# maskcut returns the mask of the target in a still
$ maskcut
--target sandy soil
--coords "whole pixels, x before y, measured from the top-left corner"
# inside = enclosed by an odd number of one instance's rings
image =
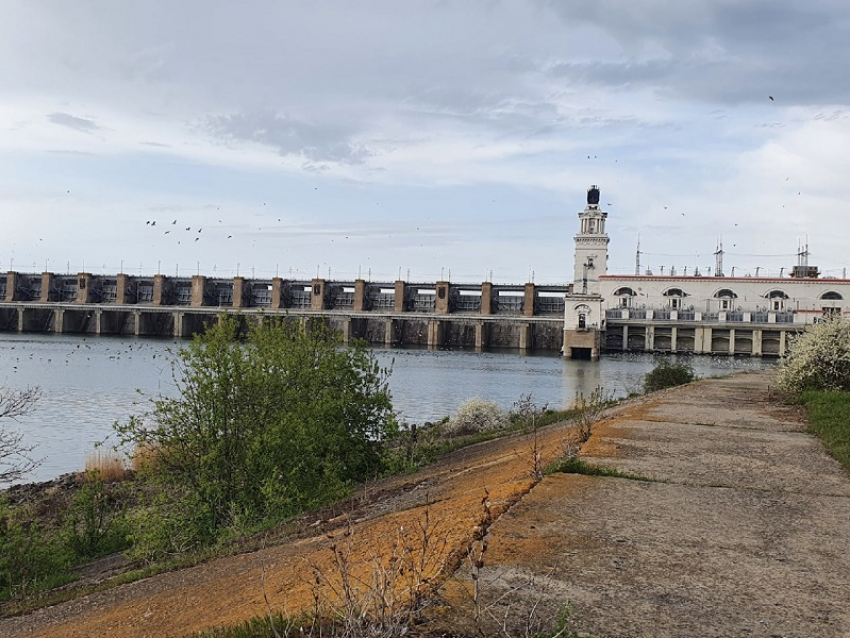
[[[807,432],[798,412],[768,400],[768,374],[750,374],[706,381],[644,398],[615,410],[596,430],[582,452],[587,460],[648,478],[652,481],[557,474],[535,484],[531,477],[531,439],[519,437],[468,448],[413,476],[395,478],[367,487],[345,516],[307,522],[296,539],[260,551],[222,559],[126,585],[0,623],[0,636],[176,636],[265,614],[264,589],[273,608],[290,613],[311,604],[314,590],[313,568],[334,575],[332,546],[344,546],[348,561],[368,568],[402,536],[415,539],[427,512],[433,528],[435,562],[459,568],[441,586],[441,595],[451,604],[438,611],[444,628],[475,630],[475,615],[531,625],[519,612],[537,603],[538,618],[548,618],[569,601],[572,628],[594,636],[850,636],[850,552],[850,477]],[[493,515],[481,571],[479,606],[472,604],[469,562],[461,559],[481,528],[485,492]],[[568,433],[564,425],[547,428],[538,441],[546,462],[561,454]]]

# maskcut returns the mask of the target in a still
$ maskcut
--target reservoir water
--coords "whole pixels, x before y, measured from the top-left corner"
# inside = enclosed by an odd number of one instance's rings
[[[175,394],[170,353],[180,348],[182,342],[167,340],[12,333],[0,335],[0,386],[17,390],[37,385],[43,393],[34,410],[27,416],[0,425],[23,432],[25,444],[37,446],[33,455],[43,462],[26,480],[41,481],[84,468],[85,455],[93,450],[96,442],[113,441],[112,424],[146,408],[148,399]],[[508,409],[523,396],[530,395],[536,404],[559,408],[569,406],[579,392],[587,395],[600,385],[605,393],[620,397],[641,389],[643,375],[652,368],[654,358],[645,354],[608,355],[598,362],[568,360],[554,355],[531,355],[503,351],[485,352],[387,348],[374,350],[382,363],[393,367],[390,383],[394,406],[403,421],[419,423],[437,420],[453,413],[463,401],[476,396],[493,401]],[[761,369],[775,364],[771,359],[718,357],[692,357],[688,361],[700,376],[722,375],[739,369]]]

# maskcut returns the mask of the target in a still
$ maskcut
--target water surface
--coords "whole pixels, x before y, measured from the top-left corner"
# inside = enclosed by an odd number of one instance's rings
[[[10,388],[40,387],[43,395],[30,415],[5,425],[23,431],[26,444],[36,445],[35,456],[44,461],[26,480],[46,480],[84,467],[84,458],[99,441],[111,441],[113,423],[143,410],[151,397],[175,395],[170,352],[182,346],[180,341],[141,338],[19,334],[0,334],[0,385]],[[392,365],[390,384],[394,405],[403,421],[421,423],[438,420],[454,412],[462,402],[474,396],[494,401],[506,408],[528,394],[536,404],[559,408],[569,406],[579,392],[587,395],[600,385],[608,395],[623,396],[640,389],[643,375],[654,366],[652,355],[630,354],[603,357],[600,362],[572,361],[553,355],[530,355],[507,351],[483,352],[388,348],[374,349],[383,365]],[[737,369],[754,369],[773,365],[772,360],[710,357],[695,357],[688,360],[701,376],[724,374]]]

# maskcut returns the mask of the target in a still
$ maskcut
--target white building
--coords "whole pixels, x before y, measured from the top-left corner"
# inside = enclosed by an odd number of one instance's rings
[[[787,278],[729,277],[723,275],[722,250],[718,250],[718,263],[713,276],[688,275],[608,275],[607,271],[609,238],[605,232],[607,213],[599,208],[599,188],[593,185],[588,191],[587,207],[579,214],[580,226],[575,239],[574,281],[571,293],[566,296],[564,339],[564,354],[569,357],[596,359],[602,351],[641,351],[769,356],[779,356],[785,353],[788,336],[803,326],[835,313],[846,313],[850,294],[850,279],[818,278],[817,269],[807,265],[807,252],[801,252],[800,261]]]

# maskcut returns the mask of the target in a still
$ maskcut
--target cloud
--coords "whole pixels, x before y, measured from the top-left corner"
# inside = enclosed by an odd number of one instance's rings
[[[850,56],[850,7],[830,0],[814,0],[804,3],[787,0],[696,0],[675,4],[660,0],[626,4],[615,0],[579,0],[575,2],[548,2],[549,6],[568,27],[589,26],[615,43],[606,53],[563,60],[550,68],[555,75],[580,83],[618,87],[653,87],[663,94],[728,104],[761,102],[774,95],[780,105],[845,102],[850,96],[850,87],[842,80],[843,70],[835,61]]]
[[[70,128],[83,133],[91,134],[102,129],[95,122],[91,120],[70,115],[66,113],[54,112],[47,116],[52,123]]]
[[[206,120],[206,126],[210,132],[226,140],[255,142],[272,147],[282,155],[299,155],[315,162],[337,162],[355,164],[361,163],[370,154],[368,149],[354,140],[352,132],[343,126],[326,123],[322,125],[295,120],[286,116],[267,111],[253,112],[211,117]]]

